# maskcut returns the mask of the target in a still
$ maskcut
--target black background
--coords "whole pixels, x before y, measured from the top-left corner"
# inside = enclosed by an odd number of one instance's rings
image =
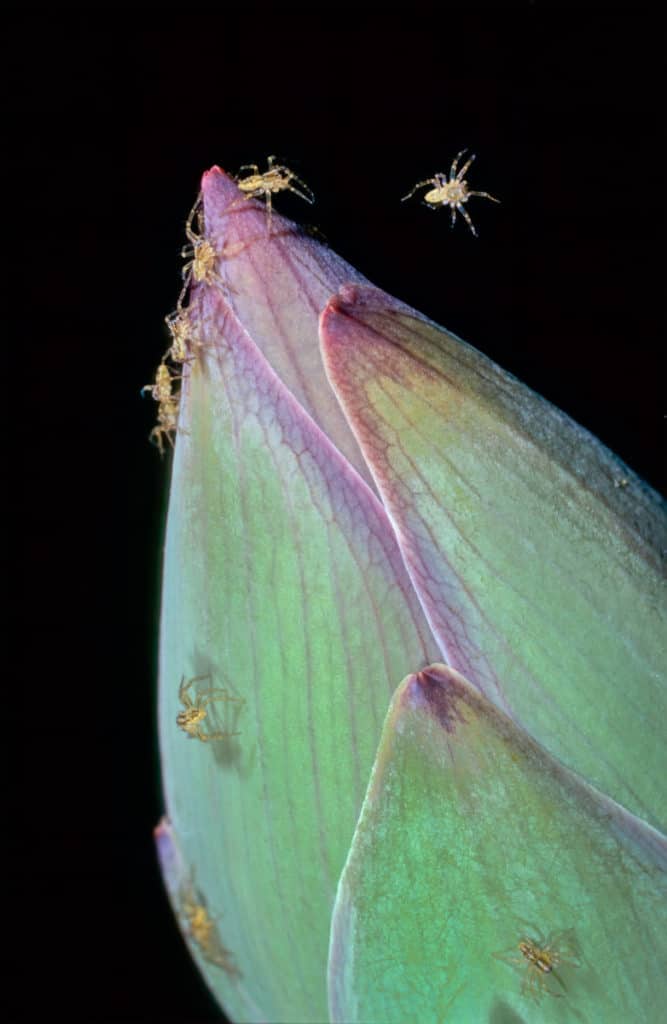
[[[18,529],[7,537],[13,633],[19,648],[6,682],[5,741],[12,756],[5,839],[16,864],[5,881],[18,906],[5,915],[5,934],[18,956],[9,992],[13,1021],[62,1014],[69,1020],[206,1021],[220,1018],[176,931],[157,873],[150,831],[162,812],[154,719],[160,560],[169,466],[147,442],[155,408],[140,396],[166,345],[164,317],[178,294],[183,224],[204,169],[217,162],[230,172],[274,152],[309,183],[319,200],[312,210],[288,194],[277,197],[280,211],[319,226],[331,245],[372,280],[477,346],[597,435],[654,486],[664,491],[663,288],[664,136],[662,25],[658,15],[636,5],[516,4],[450,6],[368,14],[341,5],[316,18],[296,8],[243,6],[120,15],[112,9],[11,18],[8,29],[10,143],[4,159],[17,178],[6,205],[13,288],[7,307],[9,456],[18,460],[18,482],[7,503],[18,512]],[[477,153],[469,185],[501,197],[502,206],[475,199],[469,207],[480,236],[417,203],[397,201],[416,181],[443,170],[464,145]]]

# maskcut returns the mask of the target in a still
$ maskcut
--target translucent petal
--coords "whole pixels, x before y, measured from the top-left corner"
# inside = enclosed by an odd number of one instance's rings
[[[203,906],[215,925],[217,957],[193,950],[215,994],[235,1020],[326,1021],[326,960],[330,917],[336,887],[354,829],[395,678],[413,663],[428,663],[438,653],[379,501],[280,382],[215,287],[199,292],[204,333],[197,358],[187,367],[173,470],[166,541],[161,631],[159,728],[167,812],[185,864],[190,906]],[[205,709],[201,737],[189,736],[175,721],[188,705]],[[219,945],[226,951],[237,972],[224,969]],[[181,922],[187,930],[188,909],[181,909]],[[204,677],[181,690],[190,677]]]
[[[423,606],[447,660],[550,751],[639,816],[664,828],[667,818],[667,687],[665,677],[667,519],[664,502],[586,431],[474,349],[375,288],[351,286],[330,302],[320,324],[327,371],[375,478]]]
[[[667,998],[667,848],[663,837],[579,779],[544,752],[461,676],[442,665],[434,665],[402,682],[389,711],[368,792],[338,892],[332,927],[329,972],[331,1021],[350,1023],[373,1021],[430,1024],[589,1022],[611,1024],[657,1020]]]

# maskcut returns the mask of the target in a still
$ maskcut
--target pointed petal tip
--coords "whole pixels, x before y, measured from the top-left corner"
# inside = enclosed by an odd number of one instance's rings
[[[221,178],[230,179],[232,176],[218,165],[212,165],[209,169],[203,172],[202,179],[202,186],[213,184],[216,178]]]
[[[382,312],[392,309],[412,312],[414,316],[418,315],[403,303],[382,290],[370,284],[365,284],[350,282],[342,285],[336,294],[332,295],[322,314],[322,318],[340,313],[352,314],[356,311],[373,312]]]
[[[361,297],[361,292],[365,290],[357,284],[353,283],[346,283],[341,286],[337,294],[331,297],[330,305],[335,309],[342,310],[357,303]]]
[[[164,835],[170,833],[170,824],[169,819],[165,816],[163,816],[153,830],[154,839],[158,842]]]
[[[163,816],[153,831],[153,836],[156,846],[158,859],[163,879],[167,889],[171,893],[176,891],[184,871],[184,863],[169,817]]]
[[[361,308],[369,305],[370,296],[379,292],[372,286],[365,286],[354,283],[346,283],[339,288],[338,292],[330,297],[320,316],[319,330],[320,334],[321,348],[325,362],[328,366],[327,356],[337,349],[353,343],[354,337],[350,329],[353,325],[349,322]]]
[[[363,332],[367,332],[366,337],[370,339],[376,333],[380,335],[387,341],[392,342],[393,333],[390,328],[385,335],[385,328],[391,325],[384,318],[388,313],[400,314],[421,318],[420,314],[375,286],[368,284],[350,282],[341,286],[336,294],[332,295],[320,315],[320,330],[321,348],[325,358],[339,349],[348,346],[358,346]]]
[[[449,733],[455,732],[458,726],[465,724],[466,720],[461,711],[461,705],[470,703],[473,692],[469,683],[458,673],[442,663],[434,663],[407,677],[403,697],[404,703],[409,706],[423,709],[433,716],[442,728]]]
[[[369,295],[366,293],[375,294],[380,291],[372,286],[365,286],[354,283],[346,283],[341,286],[337,292],[331,296],[321,315],[321,324],[323,328],[330,326],[333,319],[338,315],[350,314],[354,308],[364,305],[368,305]]]
[[[214,238],[231,244],[238,242],[261,242],[266,252],[273,252],[272,242],[286,234],[293,235],[296,226],[290,219],[285,217],[274,208],[271,215],[273,228],[268,231],[267,205],[263,198],[255,194],[242,193],[235,176],[218,165],[214,165],[203,173],[201,183],[207,238]],[[231,213],[244,215],[225,219]],[[224,249],[229,251],[229,244]]]
[[[236,180],[233,176],[218,165],[214,165],[202,173],[201,184],[201,190],[205,198],[210,203],[213,198],[216,203],[223,202],[228,202],[230,197],[235,196],[238,192]]]

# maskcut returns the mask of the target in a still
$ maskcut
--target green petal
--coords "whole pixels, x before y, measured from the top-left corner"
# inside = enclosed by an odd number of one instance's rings
[[[436,656],[438,652],[411,586],[382,506],[284,387],[214,289],[200,295],[205,334],[198,359],[187,367],[173,472],[166,543],[161,634],[159,727],[167,808],[190,880],[186,887],[216,920],[217,940],[234,960],[236,975],[195,950],[213,991],[235,1020],[326,1021],[326,966],[330,918],[337,884],[361,806],[395,676]],[[245,703],[218,700],[209,705],[203,727],[237,734],[205,743],[177,728],[180,679],[206,675],[188,693],[192,699],[212,686]]]
[[[664,828],[667,821],[667,688],[665,677],[667,518],[662,500],[588,433],[474,349],[373,288],[350,286],[331,302],[322,319],[321,332],[326,368],[370,467],[395,528],[410,574],[446,660],[559,758],[637,814]]]
[[[344,1022],[500,1024],[567,1022],[626,1024],[657,1020],[667,1001],[667,851],[664,838],[558,764],[454,670],[435,664],[404,681],[393,700],[350,854],[340,882],[332,927],[330,970],[330,1020]],[[563,961],[550,972],[541,972],[518,947],[523,940],[543,947],[550,932]]]

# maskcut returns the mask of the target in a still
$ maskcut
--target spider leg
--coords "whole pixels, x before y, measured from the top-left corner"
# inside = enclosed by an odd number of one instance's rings
[[[553,952],[555,963],[558,967],[562,966],[578,968],[582,967],[582,959],[578,948],[571,939],[570,944],[564,943],[557,946]]]
[[[287,185],[288,190],[289,190],[296,194],[311,204],[313,204],[315,200],[313,194],[307,195],[298,189],[294,187],[290,184]],[[308,188],[307,185],[303,187]]]
[[[188,290],[189,282],[184,283],[177,301],[177,313],[180,314],[183,312],[184,308],[182,303],[185,296]]]
[[[207,672],[209,673],[202,674],[192,678],[191,683],[211,678],[211,672]]]
[[[422,181],[418,182],[409,193],[405,196],[401,198],[401,201],[404,201],[412,197],[418,189],[427,185],[433,184],[433,179],[429,179]]]
[[[521,938],[525,941],[529,941],[539,947],[543,947],[547,940],[545,935],[536,927],[534,923],[527,919],[518,916],[515,921],[519,924],[525,927]]]
[[[546,979],[544,979],[544,984],[545,990],[549,992],[552,996],[557,997],[562,997],[567,991],[567,987],[565,983],[558,973],[557,971],[552,971],[551,976],[556,980],[563,990],[563,992],[558,992],[551,989],[546,985]]]
[[[212,690],[207,692],[204,696],[214,695],[214,699],[223,699],[228,702],[245,703],[245,698],[232,696],[229,693],[225,688],[221,690]]]
[[[179,700],[183,701],[186,692],[191,686],[193,681],[192,679],[186,684],[187,677],[183,674],[179,687]]]
[[[450,226],[453,228],[456,218],[456,209],[457,209],[456,205],[451,205],[451,217]]]
[[[468,197],[473,196],[483,197],[500,204],[500,200],[499,200],[486,192],[478,191],[468,191],[467,195]]]
[[[166,350],[162,360],[169,358],[174,362],[180,363],[184,366],[193,362],[195,362],[197,357],[195,355],[182,357],[180,353],[176,354],[173,352],[175,346],[173,345]],[[186,344],[196,345],[198,343],[191,338],[186,339]]]
[[[578,957],[579,953],[579,946],[574,927],[569,929],[556,931],[549,934],[546,941],[550,948],[555,948],[561,957],[566,956],[573,956]]]
[[[192,686],[196,682],[211,678],[211,672],[190,678],[186,685],[184,685],[187,677],[183,675],[179,689],[179,699],[181,699],[184,695]]]
[[[182,268],[182,279],[184,282],[181,294],[184,294],[189,288],[191,284],[193,273],[194,260],[192,260]]]
[[[532,967],[528,967],[522,984],[522,994],[539,1003],[543,993],[544,982],[540,974]]]
[[[224,691],[210,691],[202,697],[199,703],[199,707],[202,708],[213,702],[223,700],[227,702],[241,703],[245,703],[244,699],[231,697]]]
[[[202,199],[202,192],[200,191],[186,221],[186,235],[189,239],[192,232],[192,223],[196,214],[199,210]]]
[[[464,218],[474,236],[477,237],[477,233],[475,229],[471,219],[469,215],[462,205],[459,203],[456,204],[456,208],[461,214]]]
[[[296,181],[298,184],[307,194],[306,199],[311,203],[315,201],[315,195],[307,184],[295,174],[293,172],[289,172],[288,187],[295,191],[292,187],[291,182]]]
[[[149,436],[149,440],[158,447],[161,457],[164,457],[164,451],[163,436],[166,436],[173,449],[174,443],[169,429],[161,426],[154,427]],[[152,439],[155,435],[156,440]]]
[[[267,228],[268,236],[271,237],[272,217],[272,195],[270,190],[266,190],[266,195],[267,217]]]
[[[183,315],[184,311],[177,306],[176,310],[164,316],[164,321],[171,334],[175,329],[177,324],[178,324],[182,321],[187,321],[187,317]],[[182,292],[180,298],[182,297]]]
[[[258,165],[254,164],[249,164],[245,165],[241,165],[239,169],[239,173],[244,170],[249,169],[253,171],[257,175],[259,175],[259,169]]]
[[[472,163],[475,159],[477,155],[473,154],[465,164],[458,172],[456,176],[456,180],[461,180]]]
[[[512,945],[509,949],[492,953],[493,957],[501,962],[514,967],[524,967],[526,962],[524,957],[521,955],[516,956],[516,947]]]
[[[206,734],[200,731],[197,732],[197,737],[204,742],[240,735],[240,732],[216,731]]]
[[[164,449],[161,436],[162,430],[158,427],[154,427],[151,431],[149,435],[149,441],[157,447],[160,453],[161,457],[164,455]]]
[[[450,170],[450,180],[454,180],[456,177],[456,170],[459,161],[463,155],[467,151],[467,147],[458,153],[452,163]]]

